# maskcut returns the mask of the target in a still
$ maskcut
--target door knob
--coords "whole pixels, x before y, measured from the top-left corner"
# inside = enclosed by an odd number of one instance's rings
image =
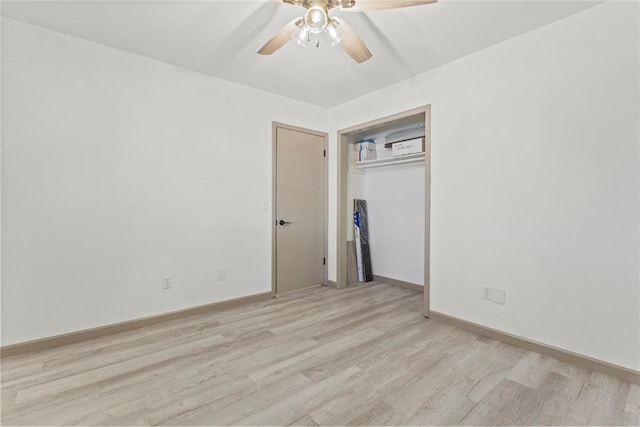
[[[288,222],[281,219],[278,223],[280,223],[278,224],[282,226],[287,225],[292,223],[290,222]]]

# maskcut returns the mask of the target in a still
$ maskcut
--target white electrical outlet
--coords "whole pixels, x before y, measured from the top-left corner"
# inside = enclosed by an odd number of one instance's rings
[[[506,300],[506,290],[501,288],[494,288],[493,291],[492,298],[493,302],[504,305]]]
[[[262,210],[264,211],[268,211],[269,209],[269,200],[266,200],[266,199],[262,201]]]
[[[162,288],[166,290],[166,289],[170,289],[172,286],[172,276],[168,275],[170,276],[163,276],[162,281]]]
[[[493,288],[488,286],[483,286],[482,289],[482,298],[486,300],[492,300],[493,294],[492,289],[493,291]]]
[[[219,270],[218,271],[218,281],[224,281],[226,278],[226,271],[225,269],[221,269]]]

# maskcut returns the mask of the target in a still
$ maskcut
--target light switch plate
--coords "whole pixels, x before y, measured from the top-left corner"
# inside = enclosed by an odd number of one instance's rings
[[[492,300],[492,288],[489,286],[483,286],[482,289],[482,298],[486,300]]]

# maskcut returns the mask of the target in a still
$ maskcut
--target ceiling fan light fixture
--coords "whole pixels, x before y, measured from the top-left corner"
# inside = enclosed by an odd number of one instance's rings
[[[326,27],[325,31],[328,38],[331,44],[331,48],[341,43],[345,35],[345,31],[339,26],[338,22],[332,19]]]
[[[362,40],[346,21],[338,16],[329,17],[328,13],[333,9],[340,8],[347,11],[362,12],[387,9],[393,9],[435,3],[439,0],[272,0],[306,8],[305,16],[294,19],[277,32],[268,42],[258,50],[258,54],[265,55],[271,55],[292,39],[302,46],[307,46],[314,38],[316,47],[320,45],[319,34],[324,32],[332,47],[340,44],[342,50],[358,63],[363,63],[371,58],[372,54]]]
[[[311,33],[318,34],[325,30],[329,22],[329,19],[325,10],[325,9],[320,6],[316,5],[309,8],[306,13],[304,17],[304,23],[307,28]]]

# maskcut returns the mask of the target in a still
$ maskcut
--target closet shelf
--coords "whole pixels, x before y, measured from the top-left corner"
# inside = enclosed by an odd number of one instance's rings
[[[361,169],[367,169],[377,167],[408,164],[420,163],[425,161],[425,152],[420,152],[422,153],[409,154],[396,157],[391,157],[380,159],[362,161],[353,163],[354,167]]]

